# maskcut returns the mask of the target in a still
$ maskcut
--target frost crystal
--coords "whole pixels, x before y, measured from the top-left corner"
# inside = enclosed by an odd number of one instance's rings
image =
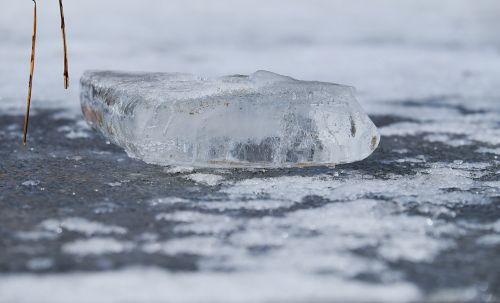
[[[215,166],[281,167],[286,166],[331,165],[362,160],[375,150],[379,142],[379,135],[375,126],[356,101],[352,87],[329,83],[301,81],[265,71],[259,71],[249,76],[235,75],[211,79],[177,73],[129,73],[102,71],[85,72],[81,80],[81,100],[82,110],[88,122],[103,133],[106,138],[125,149],[129,155],[149,163],[164,165]]]

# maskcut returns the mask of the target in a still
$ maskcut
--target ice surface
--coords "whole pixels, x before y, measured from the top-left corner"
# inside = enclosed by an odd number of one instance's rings
[[[72,80],[79,79],[85,69],[176,70],[210,76],[253,72],[258,65],[296,78],[355,84],[361,104],[385,134],[383,144],[364,166],[346,165],[331,173],[322,169],[271,171],[263,172],[199,170],[189,166],[162,169],[121,161],[122,155],[73,122],[80,113],[77,84],[64,91],[58,71],[62,57],[57,1],[46,1],[39,6],[40,32],[32,109],[72,109],[49,116],[33,114],[32,151],[19,149],[25,102],[26,69],[29,59],[32,9],[30,1],[1,1],[0,35],[2,39],[0,73],[0,112],[8,115],[12,106],[17,117],[0,117],[0,172],[2,210],[1,223],[3,246],[1,252],[0,302],[140,302],[163,301],[188,302],[324,302],[395,301],[468,302],[499,301],[497,256],[500,230],[490,225],[499,218],[500,175],[499,154],[484,150],[499,150],[500,66],[500,1],[441,0],[391,0],[357,1],[347,0],[207,1],[203,0],[137,1],[98,0],[68,1],[66,7]],[[126,234],[97,231],[88,237],[84,228],[65,228],[67,216],[126,229]],[[98,238],[133,244],[133,249],[117,253],[88,254]],[[196,173],[220,174],[224,179],[219,187],[209,188],[189,176]],[[60,229],[38,224],[47,218],[63,223]],[[85,243],[73,254],[68,253],[68,244]],[[40,181],[38,186],[22,186],[27,180]],[[123,182],[122,187],[110,187],[107,182]],[[178,222],[191,211],[191,221]]]
[[[279,167],[283,166],[328,165],[352,162],[364,159],[376,149],[379,141],[379,135],[375,126],[356,101],[352,87],[329,83],[301,81],[266,71],[257,71],[249,76],[237,75],[209,79],[187,74],[171,73],[128,73],[104,71],[85,72],[81,80],[81,100],[82,110],[88,122],[103,133],[106,138],[125,149],[130,156],[150,163],[164,165],[224,166]]]

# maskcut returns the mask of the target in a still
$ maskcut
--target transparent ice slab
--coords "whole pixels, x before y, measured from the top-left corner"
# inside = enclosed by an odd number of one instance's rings
[[[81,104],[83,113],[89,124],[100,131],[108,140],[125,149],[129,156],[143,160],[148,163],[163,165],[185,165],[199,167],[276,167],[332,165],[357,161],[367,157],[377,148],[380,138],[376,127],[357,102],[352,87],[330,83],[303,81],[265,71],[258,71],[250,75],[236,75],[217,78],[206,78],[180,73],[130,73],[106,71],[89,71],[81,78]]]

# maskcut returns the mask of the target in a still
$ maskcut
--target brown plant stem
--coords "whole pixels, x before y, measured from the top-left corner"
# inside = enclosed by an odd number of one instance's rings
[[[32,89],[35,61],[36,37],[37,27],[37,5],[36,0],[33,0],[34,6],[34,16],[33,20],[34,20],[32,40],[32,49],[31,56],[29,84],[27,100],[26,112],[24,121],[23,138],[23,144],[26,145],[27,141],[27,136],[29,121],[30,108],[31,100]]]
[[[61,29],[63,41],[64,53],[64,88],[68,90],[69,84],[69,78],[68,63],[67,46],[66,37],[65,22],[63,6],[62,0],[59,0],[60,11],[61,21]]]

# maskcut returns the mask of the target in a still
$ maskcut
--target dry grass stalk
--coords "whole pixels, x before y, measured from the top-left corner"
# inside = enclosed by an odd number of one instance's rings
[[[30,72],[28,94],[27,100],[26,111],[24,122],[23,135],[23,144],[26,145],[27,141],[27,135],[29,123],[29,119],[31,100],[33,79],[35,63],[36,38],[37,26],[37,5],[36,0],[33,0],[34,6],[34,19],[32,42],[32,47],[30,68]],[[68,90],[69,84],[69,79],[67,47],[66,37],[65,22],[63,6],[62,0],[59,0],[60,13],[61,21],[61,29],[63,42],[64,56],[64,88]]]
[[[62,0],[59,0],[60,11],[61,21],[61,29],[63,41],[64,55],[64,85],[65,89],[68,89],[69,85],[69,78],[68,65],[67,44],[66,39],[65,22],[63,6]]]
[[[26,145],[27,141],[27,134],[29,122],[29,118],[31,99],[34,70],[35,62],[36,39],[37,27],[37,4],[35,0],[33,0],[34,6],[34,22],[33,27],[32,44],[32,48],[30,66],[30,71],[29,84],[27,102],[25,118],[24,122],[23,135],[23,144]]]

